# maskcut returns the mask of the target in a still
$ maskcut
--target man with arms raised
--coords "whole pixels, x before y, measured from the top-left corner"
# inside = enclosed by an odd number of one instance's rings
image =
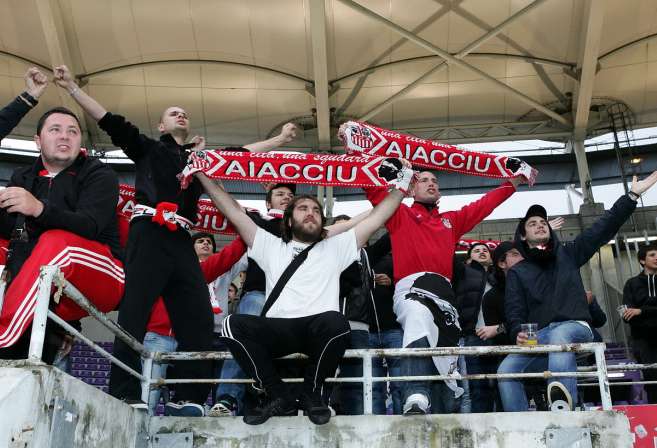
[[[330,409],[322,402],[321,392],[325,378],[334,374],[348,341],[349,325],[345,317],[338,311],[339,281],[340,273],[358,258],[358,249],[364,246],[371,234],[382,225],[400,204],[404,194],[395,188],[385,200],[351,230],[335,235],[324,230],[325,217],[318,201],[313,196],[297,196],[287,207],[283,217],[284,231],[281,239],[258,227],[228,194],[202,174],[197,175],[212,200],[238,231],[249,248],[248,253],[265,272],[267,300],[261,316],[231,315],[226,318],[223,332],[226,342],[238,363],[256,382],[256,386],[266,392],[267,400],[251,414],[243,418],[247,424],[261,424],[273,415],[295,415],[297,411],[296,401],[274,369],[273,359],[300,351],[311,357],[305,373],[300,405],[314,424],[325,424],[330,418]],[[412,177],[412,169],[404,167],[404,180],[397,186],[405,191]],[[294,260],[300,265],[284,282]]]
[[[456,244],[463,235],[469,231],[516,191],[516,186],[521,182],[520,178],[514,178],[459,210],[442,213],[438,210],[440,195],[438,180],[432,172],[426,171],[420,173],[413,192],[414,202],[411,206],[402,205],[385,224],[391,236],[394,272],[395,290],[393,309],[404,331],[403,346],[411,347],[457,346],[460,334],[455,298],[451,283],[454,256]],[[426,382],[406,382],[403,414],[448,413],[457,410],[457,400],[463,392],[454,379],[437,385],[439,397],[432,404],[430,398],[430,384]],[[455,374],[457,356],[428,358],[422,357],[403,357],[401,363],[402,375],[434,375],[437,369],[441,375]],[[379,204],[385,197],[385,191],[366,189],[366,195],[373,205]]]
[[[205,143],[198,137],[193,144],[186,144],[190,127],[188,116],[183,108],[176,106],[168,107],[161,115],[158,127],[161,135],[157,140],[140,133],[139,129],[120,115],[111,113],[77,86],[67,66],[59,66],[54,69],[56,84],[68,91],[71,96],[99,125],[136,165],[135,198],[137,202],[131,219],[126,252],[126,281],[125,294],[119,310],[118,323],[139,341],[143,340],[149,316],[156,298],[162,296],[174,330],[180,351],[212,351],[213,320],[208,289],[190,238],[189,231],[197,217],[197,204],[202,191],[199,182],[195,181],[182,192],[177,176],[185,166],[190,148]],[[176,389],[177,403],[167,403],[164,410],[167,415],[202,416],[204,412],[203,404],[211,386],[203,384],[180,384]],[[116,397],[129,401],[144,409],[138,380],[113,364],[110,379],[110,393]],[[180,362],[176,369],[181,378],[209,378],[211,374],[211,363],[207,361]],[[136,371],[140,368],[140,357],[117,337],[114,346],[114,355]],[[282,134],[267,141],[254,144],[254,151],[264,151],[291,140],[292,136]]]

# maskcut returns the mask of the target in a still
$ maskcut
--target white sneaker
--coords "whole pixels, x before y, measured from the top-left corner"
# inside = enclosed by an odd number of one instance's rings
[[[552,411],[569,411],[573,410],[573,403],[571,395],[563,384],[557,380],[549,384],[547,389],[548,403],[549,409]]]
[[[211,417],[224,417],[235,416],[235,411],[231,407],[229,403],[223,401],[219,401],[211,408],[208,414]]]
[[[417,393],[409,396],[406,401],[403,407],[403,415],[423,415],[428,413],[430,405],[429,400],[424,394]]]

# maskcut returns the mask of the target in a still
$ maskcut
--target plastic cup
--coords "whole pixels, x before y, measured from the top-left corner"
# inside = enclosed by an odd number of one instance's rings
[[[523,345],[537,345],[538,341],[537,339],[538,323],[526,323],[521,325],[521,331],[527,335],[527,340]]]
[[[625,312],[628,308],[626,304],[625,306],[624,304],[617,307],[617,311],[621,319],[623,319],[623,316]]]

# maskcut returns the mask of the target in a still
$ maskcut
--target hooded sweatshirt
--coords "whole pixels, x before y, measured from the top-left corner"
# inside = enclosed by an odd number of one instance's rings
[[[544,251],[537,249],[530,250],[521,237],[520,231],[522,223],[516,228],[515,241],[520,245],[520,251],[525,259],[512,267],[507,273],[505,301],[505,311],[509,327],[509,336],[514,342],[522,323],[538,323],[538,329],[544,328],[553,322],[576,320],[592,322],[579,269],[594,255],[597,250],[611,239],[636,208],[636,202],[623,194],[610,209],[571,242],[560,242],[556,234],[550,228],[550,241]]]
[[[623,303],[629,307],[641,309],[641,314],[632,318],[628,322],[630,326],[632,337],[636,339],[649,339],[654,341],[657,328],[657,275],[651,274],[646,274],[645,271],[638,275],[629,279],[626,283],[623,292]]]

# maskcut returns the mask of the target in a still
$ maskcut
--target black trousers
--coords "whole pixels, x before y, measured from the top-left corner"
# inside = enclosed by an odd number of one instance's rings
[[[651,340],[640,338],[635,338],[633,341],[633,348],[635,356],[639,362],[644,364],[657,363],[657,343]],[[646,390],[648,402],[652,404],[657,404],[657,385],[652,385],[644,385],[644,389]],[[657,370],[653,369],[644,369],[642,372],[644,380],[649,381],[653,381],[657,380]]]
[[[173,232],[162,226],[151,222],[149,217],[133,221],[130,226],[125,263],[125,293],[119,308],[118,323],[139,341],[143,341],[152,307],[157,297],[162,296],[178,343],[178,351],[212,351],[213,329],[213,318],[209,297],[209,292],[189,235],[186,231],[179,229]],[[112,365],[110,380],[110,394],[121,399],[140,399],[141,393],[139,381],[117,366]],[[211,378],[211,361],[180,361],[175,363],[178,378]],[[207,384],[181,384],[176,386],[176,399],[205,403],[211,386]],[[133,369],[141,371],[140,356],[116,337],[114,344],[114,355]]]
[[[303,353],[310,357],[305,369],[303,390],[308,393],[321,392],[326,377],[333,376],[348,344],[350,329],[346,318],[339,312],[330,311],[310,316],[298,318],[269,318],[257,316],[235,314],[228,316],[225,320],[222,334],[235,359],[243,370],[256,381],[255,387],[266,390],[268,395],[279,396],[286,393],[287,389],[274,368],[273,359],[295,353]]]

